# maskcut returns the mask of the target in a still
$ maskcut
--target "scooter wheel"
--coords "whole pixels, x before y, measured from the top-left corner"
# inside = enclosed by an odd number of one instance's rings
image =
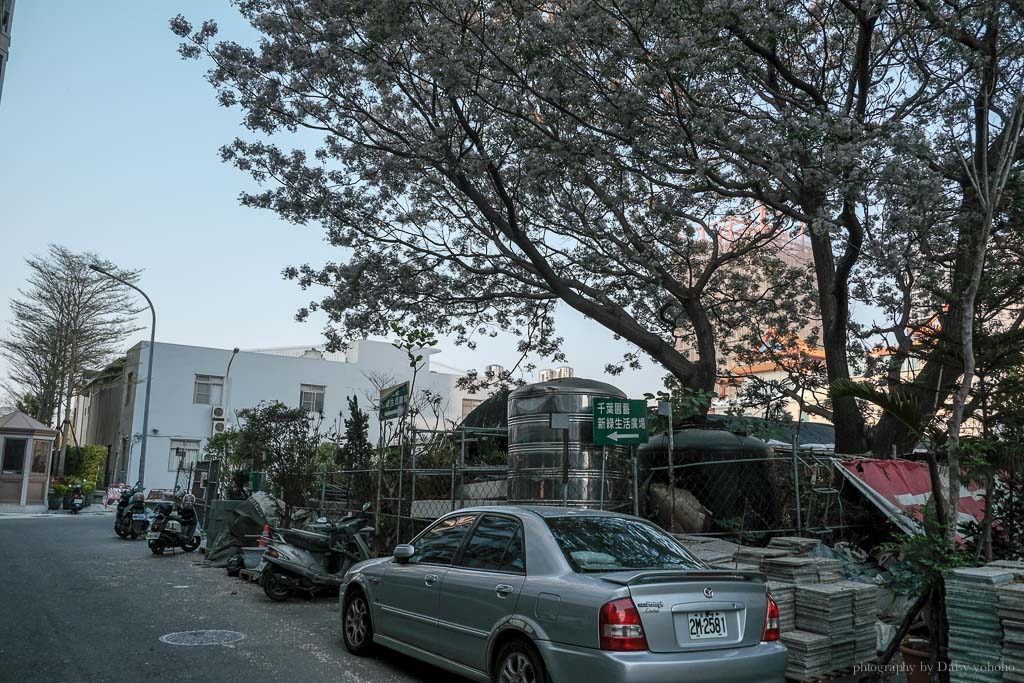
[[[183,541],[179,546],[186,552],[193,552],[200,546],[201,542],[201,536],[195,535],[191,540],[187,542]]]
[[[261,578],[261,583],[267,597],[274,601],[281,602],[288,600],[294,594],[294,589],[280,582],[278,578],[281,574],[281,572],[274,570],[264,572]]]
[[[123,539],[127,538],[128,534],[123,528],[122,526],[115,522],[114,529],[116,535]]]
[[[148,545],[153,554],[158,555],[163,555],[165,548],[163,544],[157,541],[150,541]]]

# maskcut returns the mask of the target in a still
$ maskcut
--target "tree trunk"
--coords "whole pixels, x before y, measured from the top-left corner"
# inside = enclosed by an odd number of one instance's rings
[[[809,230],[814,266],[818,284],[818,299],[822,322],[822,339],[828,381],[830,385],[838,380],[850,378],[847,349],[847,331],[849,322],[848,285],[845,279],[838,277],[830,236],[813,230]],[[836,453],[862,453],[866,448],[863,417],[853,397],[836,397],[832,406]]]

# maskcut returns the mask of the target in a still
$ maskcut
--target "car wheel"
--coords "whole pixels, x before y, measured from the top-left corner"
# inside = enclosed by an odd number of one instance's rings
[[[546,672],[542,661],[534,648],[522,640],[515,640],[506,644],[499,653],[496,666],[492,675],[492,682],[497,683],[546,683],[547,679]]]
[[[342,622],[342,628],[343,640],[347,650],[354,655],[363,656],[368,653],[372,645],[373,629],[367,600],[361,590],[352,590],[344,602]]]

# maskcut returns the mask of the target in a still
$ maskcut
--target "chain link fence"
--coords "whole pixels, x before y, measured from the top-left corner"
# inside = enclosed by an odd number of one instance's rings
[[[774,447],[761,457],[703,457],[674,463],[670,476],[664,452],[637,456],[630,452],[604,455],[589,470],[564,472],[560,466],[522,473],[509,467],[505,430],[463,430],[421,433],[407,446],[376,450],[369,467],[351,468],[326,467],[314,472],[297,508],[303,520],[323,515],[334,520],[362,510],[365,503],[377,534],[377,551],[388,552],[396,543],[405,542],[437,518],[462,507],[515,504],[583,506],[640,515],[673,532],[724,537],[751,544],[770,535],[834,533],[857,523],[844,500],[846,479],[837,473],[831,451]],[[216,460],[179,470],[179,487],[191,489],[204,516],[215,499],[231,497],[228,484],[233,478]],[[280,498],[282,493],[265,472],[251,472],[252,491],[262,490]]]

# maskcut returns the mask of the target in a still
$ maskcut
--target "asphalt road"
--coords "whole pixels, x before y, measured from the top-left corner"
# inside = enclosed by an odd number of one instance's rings
[[[110,513],[0,520],[0,543],[4,564],[0,571],[0,681],[123,681],[127,680],[224,681],[257,681],[430,682],[463,683],[464,679],[383,649],[371,658],[355,658],[346,652],[341,643],[336,599],[294,600],[280,604],[269,601],[258,586],[227,577],[223,569],[201,567],[202,553],[154,556],[142,541],[120,540],[113,531]],[[211,629],[244,633],[244,638],[230,645],[166,645],[159,637],[172,633]]]

